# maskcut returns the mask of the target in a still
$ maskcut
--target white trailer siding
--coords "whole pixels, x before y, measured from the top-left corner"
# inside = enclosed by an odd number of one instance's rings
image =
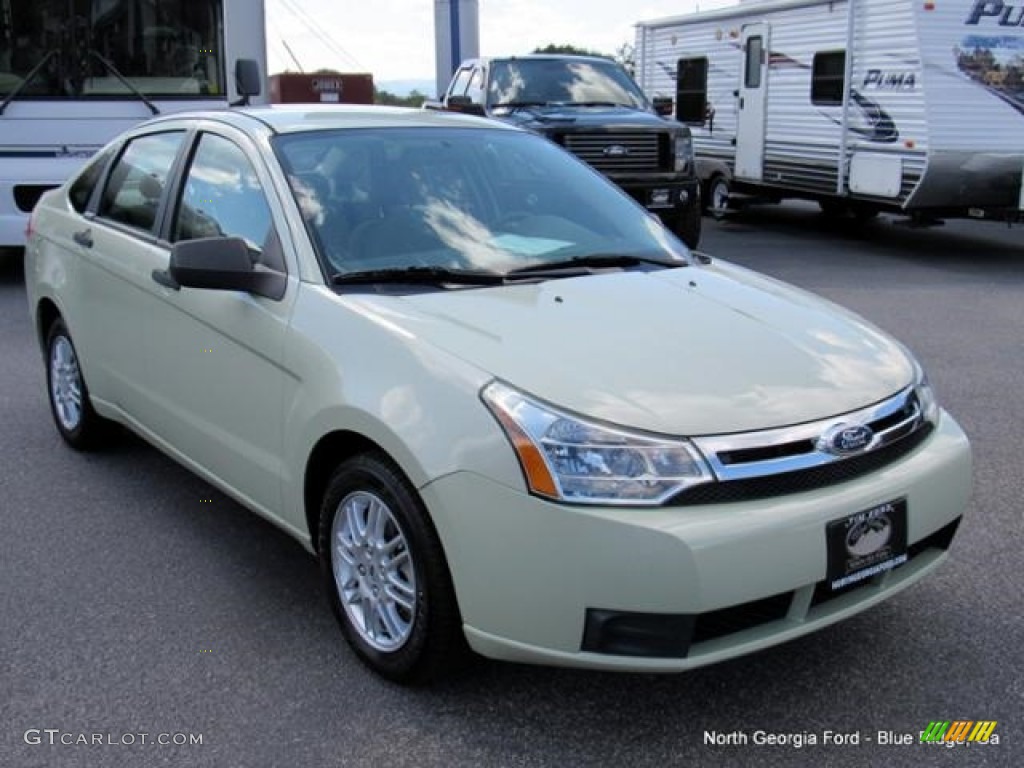
[[[924,79],[929,93],[927,117],[937,149],[957,151],[1021,151],[1024,132],[1024,114],[999,96],[995,88],[1007,65],[1017,60],[1018,65],[1024,64],[1024,26],[1012,23],[1024,14],[1024,3],[987,2],[987,10],[1002,9],[999,15],[979,15],[976,24],[967,24],[976,3],[969,2],[936,2],[934,10],[925,11],[922,4],[916,4],[921,54],[924,61]],[[957,51],[967,52],[980,43],[991,49],[995,65],[986,71],[975,71],[972,78],[969,68],[958,68]],[[1007,130],[994,130],[999,126],[1015,126],[1015,136]],[[1024,95],[1024,84],[1018,89],[1018,97]],[[1001,24],[1003,13],[1008,13],[1005,24]]]
[[[637,61],[637,76],[639,85],[649,95],[675,98],[678,60],[685,57],[706,56],[708,60],[707,84],[709,102],[716,110],[713,120],[703,125],[690,125],[702,159],[713,159],[731,163],[735,153],[734,140],[737,128],[737,113],[734,93],[739,84],[739,39],[729,37],[722,26],[712,23],[700,23],[681,27],[675,24],[662,27],[638,28]]]
[[[820,3],[814,6],[763,14],[763,19],[771,26],[771,38],[768,81],[767,135],[764,179],[767,184],[779,184],[801,190],[827,194],[836,192],[840,149],[842,106],[816,106],[811,103],[811,72],[815,53],[846,49],[847,19],[847,3]]]
[[[1024,64],[1024,2],[975,1],[954,3],[943,2],[926,11],[922,5],[916,9],[926,93],[927,117],[932,138],[928,177],[909,201],[916,206],[966,206],[977,209],[1012,205],[1024,208],[1024,84],[1021,80]]]
[[[637,26],[637,80],[649,95],[676,96],[676,69],[680,58],[707,57],[707,100],[714,110],[714,120],[690,124],[702,176],[724,169],[735,172],[737,121],[749,119],[737,104],[744,63],[743,27],[764,22],[770,28],[762,174],[746,179],[769,194],[821,197],[837,195],[892,209],[921,208],[975,214],[972,205],[1015,210],[1023,199],[1021,141],[1024,115],[1024,0],[855,0],[768,0],[715,11],[644,22]],[[815,56],[840,50],[847,53],[846,105],[810,97]],[[982,51],[973,59],[964,54],[976,49]]]
[[[902,182],[898,200],[905,202],[924,174],[930,137],[922,80],[920,53],[914,42],[917,36],[913,8],[921,0],[863,0],[854,3],[853,46],[851,88],[867,101],[879,105],[891,119],[897,133],[892,142],[867,141],[852,133],[848,147],[850,161],[855,153],[869,153],[899,158],[902,166]],[[850,105],[850,115],[853,120],[860,109],[855,105]]]

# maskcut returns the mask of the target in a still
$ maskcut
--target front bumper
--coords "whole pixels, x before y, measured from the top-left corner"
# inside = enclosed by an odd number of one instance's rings
[[[626,175],[609,175],[610,179],[614,182],[635,200],[649,210],[661,214],[680,214],[700,204],[700,195],[699,182],[695,179],[680,181],[675,174],[665,174],[663,178],[647,176],[641,177]]]
[[[506,660],[580,667],[657,672],[682,671],[768,647],[834,623],[883,600],[925,575],[940,563],[968,499],[971,480],[971,456],[966,437],[954,420],[944,412],[934,433],[912,453],[875,473],[823,489],[750,502],[650,509],[587,508],[551,503],[470,473],[448,475],[421,489],[446,551],[469,643],[480,654]],[[907,498],[909,562],[833,596],[823,588],[827,561],[825,531],[828,522],[896,498]],[[612,611],[688,617],[672,626],[688,626],[684,656],[639,656],[583,651],[588,613]]]

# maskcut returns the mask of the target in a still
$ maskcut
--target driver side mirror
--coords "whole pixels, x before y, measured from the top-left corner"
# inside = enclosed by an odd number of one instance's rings
[[[176,242],[172,248],[167,274],[178,286],[202,289],[242,291],[278,300],[284,296],[287,285],[287,275],[253,263],[248,246],[241,237],[209,237]]]
[[[655,112],[661,116],[670,116],[673,112],[673,99],[670,97],[653,97],[652,104]]]
[[[447,110],[460,113],[480,116],[484,116],[485,112],[483,106],[472,101],[470,97],[463,95],[452,95],[447,98],[445,105]]]

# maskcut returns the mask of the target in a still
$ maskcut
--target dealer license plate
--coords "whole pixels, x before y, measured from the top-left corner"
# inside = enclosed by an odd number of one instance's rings
[[[897,567],[907,562],[907,501],[903,498],[881,504],[827,524],[826,533],[828,560],[827,580],[832,590],[838,590]]]

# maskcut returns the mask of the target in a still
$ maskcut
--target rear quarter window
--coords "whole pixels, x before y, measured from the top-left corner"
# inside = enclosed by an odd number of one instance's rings
[[[114,152],[114,148],[109,148],[92,159],[80,173],[69,189],[69,199],[72,206],[77,212],[82,213],[86,210],[95,188],[102,178],[104,172]]]

